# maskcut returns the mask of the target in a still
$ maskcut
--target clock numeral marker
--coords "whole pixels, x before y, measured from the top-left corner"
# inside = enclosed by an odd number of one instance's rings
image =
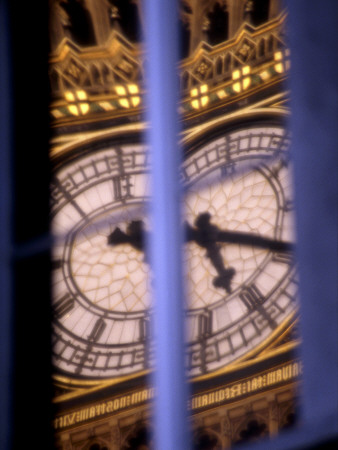
[[[199,337],[203,339],[203,338],[207,337],[211,334],[212,330],[212,311],[208,311],[203,313],[198,316],[198,333]]]
[[[266,299],[259,290],[255,284],[250,284],[252,285],[246,287],[239,295],[240,299],[242,300],[244,304],[247,308],[249,312],[258,311],[268,323],[271,328],[274,329],[277,327],[277,323],[275,321],[266,310],[263,306],[266,300]]]
[[[120,201],[131,197],[132,196],[131,189],[133,185],[131,182],[131,175],[125,175],[121,176],[116,176],[112,178],[113,185],[114,199],[116,200],[120,200]]]
[[[149,338],[150,334],[150,323],[149,319],[145,318],[141,318],[139,322],[139,341],[141,342],[145,341]]]
[[[255,284],[252,284],[252,285],[245,288],[239,295],[240,298],[249,311],[250,312],[255,310],[262,305],[263,305],[266,300],[259,290]]]
[[[230,335],[227,335],[226,338],[227,342],[228,341],[230,352],[233,356],[235,353],[234,347],[231,339]]]
[[[70,312],[73,308],[75,304],[75,301],[73,297],[68,293],[66,293],[61,299],[56,302],[53,309],[54,313],[57,318],[60,318],[64,316]]]
[[[101,337],[107,325],[103,319],[101,318],[99,318],[96,322],[89,336],[88,335],[88,340],[92,342],[97,342]]]
[[[65,199],[71,204],[80,215],[81,217],[86,218],[86,214],[76,202],[72,196],[69,189],[69,191],[66,189],[69,188],[69,179],[68,178],[68,182],[62,184],[62,183],[59,179],[55,178],[54,181],[57,187],[62,194]],[[72,182],[70,185],[73,186]]]
[[[292,265],[294,261],[294,257],[292,253],[284,252],[275,252],[272,258],[273,263],[274,262],[281,263],[283,264]]]

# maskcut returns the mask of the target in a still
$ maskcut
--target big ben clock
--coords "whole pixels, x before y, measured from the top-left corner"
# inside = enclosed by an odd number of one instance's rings
[[[296,283],[293,255],[292,194],[289,170],[290,166],[288,150],[289,138],[283,126],[278,123],[255,122],[234,127],[224,127],[207,140],[189,145],[181,168],[181,179],[184,186],[184,216],[182,220],[186,238],[184,248],[186,287],[185,305],[188,340],[186,350],[187,370],[192,377],[212,373],[255,352],[270,339],[276,336],[295,311]],[[105,379],[136,374],[151,367],[151,350],[148,346],[149,326],[152,309],[150,295],[151,271],[144,246],[145,236],[152,228],[147,219],[146,211],[149,200],[149,162],[147,148],[142,144],[119,144],[105,140],[69,154],[55,169],[52,187],[52,228],[55,239],[53,255],[53,362],[59,373],[79,379]]]
[[[117,228],[125,230],[129,223],[138,218],[145,218],[145,205],[149,197],[148,186],[148,156],[144,145],[110,145],[106,143],[74,157],[55,172],[52,185],[52,228],[55,239],[53,255],[53,310],[54,314],[53,355],[55,366],[63,373],[85,378],[101,378],[120,376],[140,371],[148,367],[145,344],[149,319],[148,268],[142,252],[130,246],[110,246],[107,237]]]

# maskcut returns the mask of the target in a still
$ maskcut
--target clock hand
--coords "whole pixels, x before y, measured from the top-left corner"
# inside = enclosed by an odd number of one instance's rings
[[[227,293],[231,293],[231,281],[235,273],[235,269],[231,267],[227,269],[224,265],[223,259],[220,252],[221,248],[217,242],[217,238],[219,231],[218,227],[210,223],[210,215],[208,212],[201,214],[196,218],[195,223],[196,228],[192,228],[188,223],[185,224],[187,241],[194,241],[201,247],[206,248],[206,255],[210,260],[217,272],[218,276],[213,279],[214,286],[225,289]]]
[[[210,222],[212,216],[207,211],[198,215],[193,226],[185,222],[185,233],[187,242],[193,241],[201,247],[206,249],[206,257],[209,259],[219,275],[212,280],[215,287],[224,289],[227,293],[231,293],[231,281],[235,273],[235,268],[225,268],[222,256],[220,243],[232,243],[252,246],[280,252],[287,252],[293,250],[293,245],[290,243],[272,239],[249,233],[221,230]],[[108,237],[108,245],[118,245],[128,243],[137,250],[144,251],[145,233],[143,220],[136,220],[129,223],[126,234],[117,227]],[[145,260],[148,261],[145,252]]]
[[[141,220],[137,220],[129,223],[127,227],[126,233],[124,232],[118,227],[108,236],[108,245],[116,245],[128,243],[133,247],[138,250],[143,251],[144,247],[144,234],[145,236],[144,225]]]
[[[211,215],[207,212],[198,215],[195,221],[197,228],[193,228],[188,224],[186,222],[186,231],[187,241],[194,241],[203,247],[207,244],[200,244],[200,242],[206,242],[209,246],[211,241],[221,243],[230,243],[246,245],[270,250],[278,252],[289,252],[294,250],[294,244],[284,241],[268,238],[255,234],[245,232],[229,231],[219,229],[218,227],[210,223]]]
[[[224,243],[231,243],[247,245],[279,252],[288,252],[294,250],[294,245],[289,242],[281,241],[263,237],[259,235],[243,232],[239,232],[227,231],[219,230],[217,234],[217,241]]]
[[[215,268],[218,274],[218,276],[214,278],[213,283],[215,287],[219,287],[225,289],[229,294],[231,291],[231,280],[235,273],[233,268],[225,269],[223,261],[220,252],[220,247],[215,240],[214,231],[218,232],[218,228],[209,223],[209,227],[207,229],[203,229],[203,217],[198,223],[199,229],[195,230],[190,227],[188,233],[189,235],[188,240],[194,240],[199,245],[207,250],[207,256],[211,261]],[[108,245],[113,245],[128,244],[140,251],[144,251],[144,242],[145,238],[144,223],[140,220],[132,221],[127,227],[126,233],[117,227],[108,237]],[[145,251],[145,261],[148,262],[147,257]]]

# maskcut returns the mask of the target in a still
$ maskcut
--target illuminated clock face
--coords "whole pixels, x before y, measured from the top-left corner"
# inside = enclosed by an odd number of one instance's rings
[[[292,250],[293,231],[292,214],[292,192],[290,180],[288,151],[289,139],[284,129],[280,127],[255,127],[229,133],[189,153],[183,165],[182,178],[186,188],[185,205],[186,219],[191,228],[185,254],[186,259],[188,336],[188,353],[187,357],[189,373],[193,375],[205,374],[223,367],[256,348],[272,335],[295,309],[296,281]]]
[[[292,253],[292,193],[290,184],[288,154],[288,138],[283,128],[278,126],[257,126],[228,133],[188,152],[181,170],[182,180],[185,187],[185,216],[182,220],[186,229],[185,266],[187,285],[186,311],[188,332],[187,369],[192,376],[208,373],[225,366],[255,349],[275,333],[295,309],[296,283]],[[152,232],[146,216],[146,206],[150,196],[147,151],[144,145],[109,145],[105,144],[94,151],[86,152],[66,162],[56,170],[52,186],[52,229],[55,239],[53,254],[53,357],[55,365],[61,373],[84,378],[110,378],[138,372],[151,367],[147,342],[151,309],[150,292],[151,274],[145,250],[145,232]]]
[[[136,218],[145,218],[145,205],[148,199],[147,155],[143,145],[123,146],[112,146],[77,158],[56,171],[52,185],[52,229],[55,240],[53,255],[53,308],[54,316],[53,351],[54,365],[63,372],[74,375],[94,378],[119,376],[143,370],[147,365],[145,343],[149,319],[149,268],[143,253],[129,245],[110,246],[107,237],[117,228],[125,231],[128,224]]]

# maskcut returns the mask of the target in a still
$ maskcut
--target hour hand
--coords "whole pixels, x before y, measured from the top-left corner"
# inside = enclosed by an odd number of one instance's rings
[[[111,246],[128,243],[130,242],[130,237],[118,227],[116,227],[114,231],[108,236],[108,245],[113,245]]]
[[[223,260],[221,254],[219,246],[216,244],[208,246],[210,247],[207,250],[207,256],[215,268],[217,272],[218,276],[214,277],[213,281],[213,285],[218,288],[222,288],[228,293],[232,293],[231,284],[232,279],[236,272],[234,268],[230,267],[231,268],[225,268]]]
[[[227,293],[231,293],[231,283],[232,279],[235,274],[235,269],[231,267],[229,268],[225,268],[220,247],[217,241],[219,229],[214,225],[210,223],[211,215],[207,212],[198,215],[195,221],[195,228],[191,227],[188,223],[185,224],[186,242],[193,241],[198,245],[206,250],[206,257],[209,258],[212,264],[216,270],[218,275],[213,280],[213,285],[218,288],[223,288]]]
[[[109,235],[107,241],[108,245],[112,245],[129,244],[134,248],[141,251],[144,251],[144,240],[145,236],[144,225],[141,220],[134,220],[129,223],[127,227],[126,232],[122,231],[119,227],[116,227],[114,231]]]

